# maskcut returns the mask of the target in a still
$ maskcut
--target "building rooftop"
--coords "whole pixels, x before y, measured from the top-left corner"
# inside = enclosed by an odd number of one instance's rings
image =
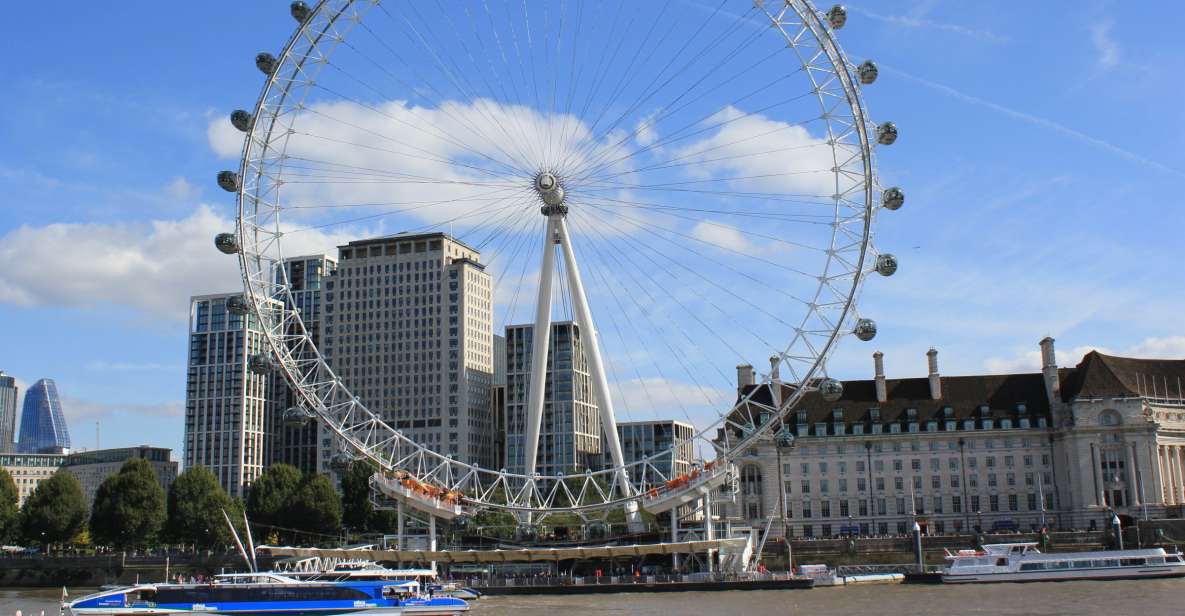
[[[1123,397],[1141,397],[1182,399],[1182,389],[1185,385],[1185,360],[1149,359],[1118,357],[1092,351],[1087,353],[1075,368],[1059,370],[1062,400],[1068,402],[1078,398]]]
[[[408,240],[418,240],[437,239],[448,240],[475,252],[480,252],[475,248],[456,238],[444,232],[411,232],[405,231],[399,233],[373,238],[369,238],[350,241],[347,245],[337,247],[342,248],[366,246],[383,244]]]

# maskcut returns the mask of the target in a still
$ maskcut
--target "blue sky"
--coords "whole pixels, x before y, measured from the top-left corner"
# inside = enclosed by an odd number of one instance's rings
[[[906,188],[907,207],[880,218],[876,245],[899,256],[902,270],[890,279],[870,279],[860,305],[881,327],[875,343],[846,342],[832,362],[832,374],[849,379],[869,376],[872,350],[883,350],[890,377],[923,374],[925,350],[936,346],[944,374],[1034,369],[1038,339],[1057,337],[1061,364],[1074,364],[1087,347],[1147,356],[1185,357],[1178,249],[1184,215],[1177,201],[1185,171],[1185,114],[1181,113],[1184,11],[1176,3],[1143,3],[1138,11],[1119,3],[1046,4],[869,1],[850,4],[850,21],[838,37],[852,58],[875,57],[883,72],[865,95],[874,119],[894,121],[902,131],[899,143],[877,155],[883,182]],[[60,8],[29,2],[8,12],[12,23],[35,24],[5,36],[0,109],[0,229],[0,368],[27,384],[46,376],[57,380],[76,447],[95,446],[95,422],[101,422],[102,446],[152,443],[181,449],[187,296],[237,288],[234,266],[211,249],[210,236],[234,217],[233,202],[212,182],[215,171],[236,165],[218,136],[230,109],[250,106],[262,82],[251,60],[258,50],[276,50],[294,26],[284,1],[174,6],[143,2],[75,5],[64,20]],[[729,358],[710,372],[729,374],[735,362]],[[395,221],[363,231],[397,232]]]

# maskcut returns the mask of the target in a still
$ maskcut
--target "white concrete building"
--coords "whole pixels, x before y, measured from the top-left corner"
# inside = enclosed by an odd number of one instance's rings
[[[387,422],[418,442],[463,461],[496,468],[491,390],[494,368],[492,330],[492,283],[476,250],[442,233],[407,234],[357,241],[339,247],[337,271],[327,280],[321,338],[324,355],[349,388]]]
[[[1074,368],[1057,368],[1052,338],[1041,341],[1044,369],[1033,374],[941,376],[935,351],[929,352],[927,378],[887,379],[880,352],[874,356],[874,379],[845,381],[843,398],[831,404],[812,392],[788,415],[784,428],[796,437],[789,447],[767,437],[738,462],[741,490],[728,515],[755,523],[785,514],[793,536],[830,536],[853,532],[882,535],[908,532],[915,518],[931,533],[1040,527],[1087,528],[1107,524],[1112,509],[1122,517],[1180,515],[1185,493],[1181,493],[1181,455],[1185,448],[1185,401],[1176,387],[1185,377],[1185,361],[1128,359],[1090,353]],[[770,404],[769,385],[752,385],[752,368],[739,367],[739,393],[753,393],[754,402]],[[741,421],[762,422],[760,411],[754,405],[734,416]]]

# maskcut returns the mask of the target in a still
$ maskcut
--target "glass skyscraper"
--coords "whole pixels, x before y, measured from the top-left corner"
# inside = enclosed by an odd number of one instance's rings
[[[0,370],[0,452],[10,452],[14,450],[14,445],[18,391],[14,377],[8,376]]]
[[[23,408],[20,428],[19,451],[23,453],[62,452],[70,448],[70,440],[55,382],[51,379],[41,379],[32,385],[26,394]]]

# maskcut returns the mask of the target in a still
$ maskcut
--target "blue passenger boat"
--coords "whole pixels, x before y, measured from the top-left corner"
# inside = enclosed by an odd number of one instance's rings
[[[418,582],[381,580],[369,581],[304,581],[272,573],[219,575],[212,584],[142,584],[102,591],[63,605],[75,616],[148,616],[182,614],[215,614],[239,616],[329,616],[344,615],[375,616],[455,616],[469,610],[468,603],[458,598],[422,596]]]

